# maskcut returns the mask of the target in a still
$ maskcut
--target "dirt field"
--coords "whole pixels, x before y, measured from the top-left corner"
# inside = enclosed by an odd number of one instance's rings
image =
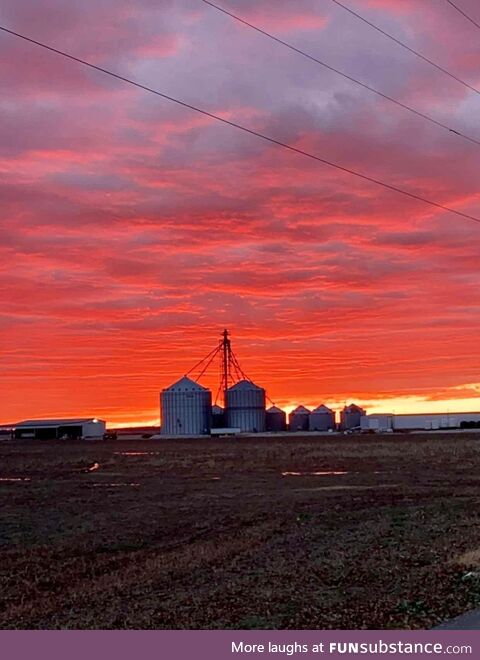
[[[425,628],[480,604],[480,433],[399,436],[355,436],[238,440],[121,441],[94,444],[0,443],[0,550],[0,628]]]

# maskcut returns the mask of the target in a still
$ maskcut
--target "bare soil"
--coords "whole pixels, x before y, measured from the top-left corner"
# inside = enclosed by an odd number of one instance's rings
[[[98,443],[0,442],[0,628],[33,629],[67,628],[136,629],[226,628],[241,629],[344,629],[427,628],[480,604],[480,433],[449,433],[436,434],[233,439],[147,440]]]

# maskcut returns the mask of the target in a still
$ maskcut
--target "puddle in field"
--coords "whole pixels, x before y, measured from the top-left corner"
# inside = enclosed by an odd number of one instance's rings
[[[31,480],[30,478],[10,477],[0,477],[0,482],[10,482],[8,483],[17,482],[30,482]]]
[[[344,475],[349,473],[346,471],[326,471],[304,472],[291,472],[287,471],[285,472],[281,472],[282,476],[321,476],[340,475]]]
[[[459,565],[468,566],[475,566],[477,569],[480,565],[480,549],[475,549],[467,552],[452,559],[450,563]]]
[[[158,451],[124,451],[122,452],[114,452],[114,455],[127,456],[127,457],[146,456],[160,455],[162,453]]]
[[[119,482],[115,483],[94,483],[93,486],[96,487],[110,487],[108,488],[115,487],[139,487],[140,483],[133,482],[129,483],[128,482],[122,483],[123,482]]]
[[[357,486],[352,485],[338,486],[327,486],[312,488],[308,488],[298,489],[294,492],[304,492],[325,491],[348,490],[373,490],[379,488],[395,488],[399,486],[399,484],[376,484],[378,485],[364,486],[361,485]]]

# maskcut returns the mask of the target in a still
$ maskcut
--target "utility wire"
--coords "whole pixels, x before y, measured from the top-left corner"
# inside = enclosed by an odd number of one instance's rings
[[[234,361],[234,365],[236,364],[243,378],[249,382],[253,384],[254,384],[252,380],[247,376],[240,365],[236,356],[232,350],[232,357]],[[275,405],[274,401],[271,399],[265,391],[265,396],[268,401],[273,405]]]
[[[217,391],[214,402],[214,405],[217,405],[217,402],[221,394],[223,382],[220,382],[220,384]]]
[[[451,0],[446,0],[449,4],[461,14],[469,21],[478,28],[480,28],[480,24],[477,22],[472,18],[464,11]]]
[[[219,384],[215,398],[214,403],[214,405],[217,405],[217,402],[221,394],[223,387],[223,373],[222,364],[223,360],[219,360]],[[220,347],[222,346],[222,342],[220,340]]]
[[[382,34],[413,54],[464,86],[478,94],[480,94],[480,90],[460,78],[443,67],[414,49],[368,20],[358,13],[338,0],[331,0],[331,1]]]
[[[213,355],[214,356],[217,351],[219,351],[221,345],[219,345],[211,351],[204,357],[193,366],[185,375],[186,376],[190,375],[190,374],[206,361]]]
[[[232,350],[230,350],[230,360],[234,370],[237,381],[239,381],[242,379],[242,375],[237,366],[236,358],[235,357]]]
[[[213,354],[210,359],[206,364],[195,380],[197,383],[207,370],[214,359],[221,349],[221,345],[219,345]]]
[[[81,64],[160,97],[227,125],[259,138],[265,141],[306,157],[310,159],[374,184],[434,207],[454,214],[460,217],[480,223],[480,218],[467,214],[394,185],[389,184],[370,176],[328,160],[287,143],[254,130],[188,103],[180,100],[99,66],[21,34],[0,25],[0,30]]]
[[[373,93],[383,98],[419,117],[439,127],[480,146],[480,140],[463,133],[451,127],[420,111],[415,109],[400,101],[380,91],[319,59],[303,50],[298,48],[291,44],[249,22],[244,19],[209,0],[201,0],[206,4],[224,14],[280,44],[327,69]]]
[[[231,354],[231,356],[234,367],[237,373],[237,378],[238,376],[238,371],[243,378],[243,379],[252,382],[246,375],[243,371],[232,349]]]

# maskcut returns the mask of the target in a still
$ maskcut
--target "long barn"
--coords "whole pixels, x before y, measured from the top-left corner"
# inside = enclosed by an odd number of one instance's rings
[[[447,412],[445,413],[392,414],[373,414],[362,417],[361,422],[361,429],[366,430],[384,431],[393,430],[403,431],[416,430],[437,430],[471,428],[476,428],[480,427],[480,412]]]
[[[97,439],[103,438],[106,428],[106,421],[95,418],[81,418],[77,419],[50,419],[26,420],[14,425],[13,430],[14,438],[19,439]]]

